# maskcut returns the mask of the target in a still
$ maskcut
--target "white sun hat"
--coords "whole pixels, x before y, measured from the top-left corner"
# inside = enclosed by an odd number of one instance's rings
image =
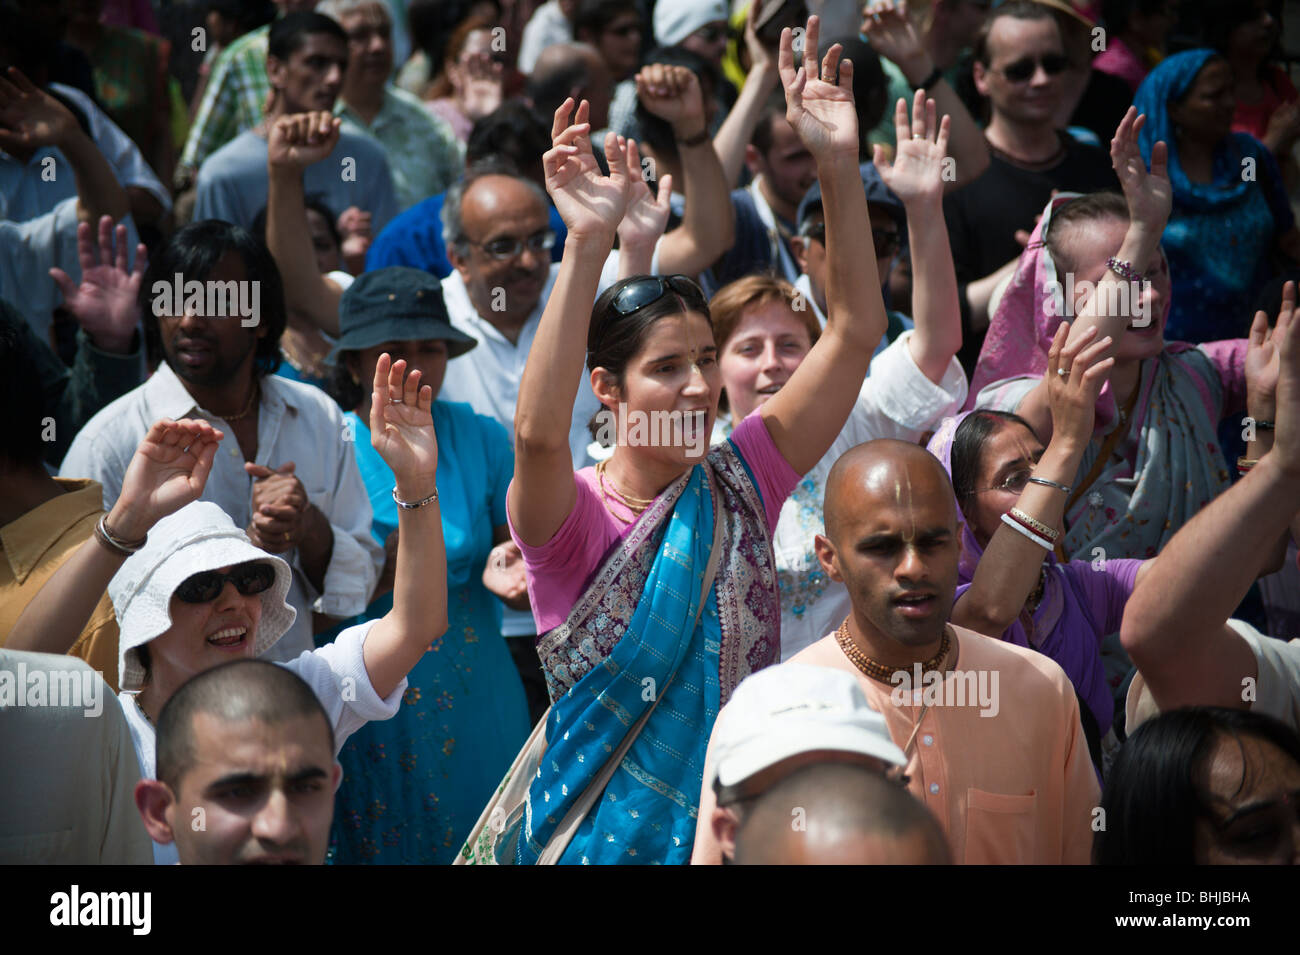
[[[713,742],[717,777],[722,786],[731,787],[782,761],[802,753],[825,750],[853,753],[875,758],[900,767],[908,760],[890,736],[884,717],[869,704],[855,676],[843,670],[791,663],[769,667],[746,678],[735,690],[717,725]]]
[[[655,41],[659,46],[675,46],[694,32],[709,23],[729,20],[726,0],[659,0],[655,5],[653,17],[653,29]]]
[[[107,586],[119,625],[119,683],[121,691],[139,691],[146,677],[138,649],[171,628],[170,601],[176,587],[195,574],[250,561],[271,563],[275,570],[275,583],[260,595],[262,612],[253,646],[255,656],[261,656],[291,627],[297,611],[285,602],[293,574],[287,562],[254,546],[248,537],[217,504],[197,500],[158,522],[149,532],[146,546],[128,558]]]

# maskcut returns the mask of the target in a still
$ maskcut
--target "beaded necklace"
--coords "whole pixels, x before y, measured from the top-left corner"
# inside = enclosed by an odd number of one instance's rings
[[[896,685],[892,676],[900,669],[888,667],[873,660],[864,653],[854,642],[848,631],[848,618],[846,618],[836,634],[838,644],[853,664],[864,674],[878,682],[890,685]],[[941,669],[951,647],[948,627],[945,626],[939,649],[935,656],[921,664],[923,674]]]

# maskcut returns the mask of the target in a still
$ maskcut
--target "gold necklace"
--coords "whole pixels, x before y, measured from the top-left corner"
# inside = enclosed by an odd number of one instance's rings
[[[260,389],[255,379],[253,388],[247,403],[242,411],[235,415],[231,416],[226,416],[211,412],[216,416],[221,418],[227,422],[232,422],[240,420],[246,417],[252,410],[259,393]]]
[[[614,483],[612,479],[608,479],[605,472],[608,459],[598,462],[595,468],[603,499],[607,508],[612,515],[625,524],[631,524],[633,519],[623,517],[612,509],[609,495],[611,491],[618,500],[626,508],[638,517],[654,502],[654,498],[647,500],[634,497],[626,494]]]
[[[836,633],[837,642],[845,654],[856,667],[867,676],[879,682],[896,686],[893,676],[900,668],[886,666],[871,659],[856,645],[848,631],[848,617]],[[921,664],[923,674],[941,669],[951,646],[948,627],[945,625],[939,649],[935,656]]]

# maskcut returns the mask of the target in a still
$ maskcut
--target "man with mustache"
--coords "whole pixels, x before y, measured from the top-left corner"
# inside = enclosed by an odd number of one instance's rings
[[[241,134],[206,159],[199,171],[193,220],[220,219],[248,229],[268,200],[267,129],[278,117],[316,110],[333,110],[348,69],[349,37],[335,20],[311,11],[286,15],[270,27],[266,67],[275,99],[263,122]],[[383,146],[367,135],[344,130],[333,153],[304,172],[307,192],[320,193],[325,204],[337,213],[354,208],[370,215],[372,230],[378,231],[399,211],[389,164]]]

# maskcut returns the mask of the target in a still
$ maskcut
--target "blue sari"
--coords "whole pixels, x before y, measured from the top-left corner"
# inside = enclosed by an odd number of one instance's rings
[[[564,623],[541,637],[538,648],[554,699],[546,724],[546,749],[528,791],[522,817],[495,840],[496,861],[534,864],[562,819],[644,713],[654,709],[562,856],[560,863],[597,864],[637,863],[685,864],[692,853],[707,741],[719,710],[743,676],[776,662],[779,654],[779,607],[771,539],[759,491],[748,468],[729,440],[715,447],[707,458],[663,493],[604,562]],[[714,584],[702,598],[701,591],[716,531],[721,545]]]

